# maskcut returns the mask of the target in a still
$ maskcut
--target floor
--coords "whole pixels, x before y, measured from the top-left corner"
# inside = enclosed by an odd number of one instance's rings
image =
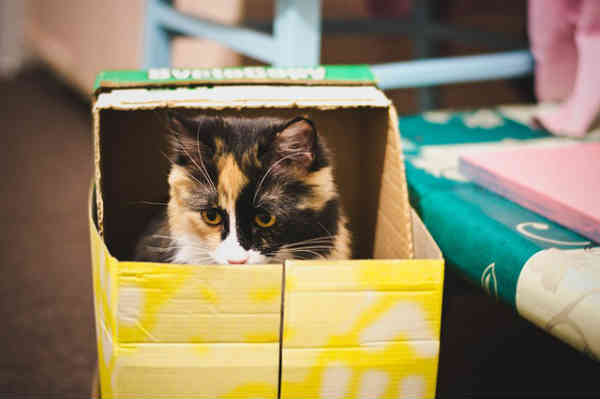
[[[92,171],[89,106],[55,81],[45,70],[36,68],[25,72],[14,80],[0,81],[0,170],[1,176],[0,195],[0,313],[3,322],[0,331],[0,397],[6,394],[22,396],[41,394],[76,398],[88,393],[96,357],[86,200]]]
[[[92,170],[89,103],[58,82],[53,74],[41,67],[31,67],[14,79],[0,81],[0,130],[2,134],[0,149],[0,267],[4,276],[0,280],[0,314],[4,323],[0,331],[0,396],[81,398],[88,395],[96,359],[86,203]],[[513,396],[576,397],[600,397],[600,387],[597,383],[600,365],[538,329],[515,314],[511,308],[496,302],[449,271],[446,278],[442,343],[439,370],[438,396],[443,397],[467,396],[486,397]],[[509,95],[512,102],[523,101],[527,94],[514,86],[499,85]],[[461,101],[476,103],[479,99],[467,90]],[[447,96],[456,96],[461,86],[452,88]]]

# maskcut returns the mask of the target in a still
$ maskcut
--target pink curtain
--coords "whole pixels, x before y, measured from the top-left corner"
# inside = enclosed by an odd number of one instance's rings
[[[536,120],[545,128],[554,134],[575,137],[581,137],[587,132],[600,110],[600,0],[529,0],[529,36],[535,61],[535,78],[536,94],[539,102],[560,101],[558,109],[540,113]]]

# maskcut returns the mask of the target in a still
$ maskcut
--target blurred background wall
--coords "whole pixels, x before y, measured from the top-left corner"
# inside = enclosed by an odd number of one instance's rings
[[[9,76],[17,72],[22,65],[26,55],[26,48],[24,40],[24,24],[25,20],[24,11],[25,10],[24,3],[20,1],[9,0],[0,2],[0,75]]]
[[[100,0],[24,0],[24,34],[27,45],[37,57],[49,65],[70,84],[85,95],[89,95],[96,74],[103,69],[134,69],[141,68],[145,5],[145,0]],[[438,20],[467,28],[476,28],[526,40],[526,0],[508,0],[500,2],[482,2],[474,0],[441,0],[433,2]],[[351,33],[347,34],[329,34],[323,36],[321,62],[325,64],[348,63],[379,63],[413,59],[413,41],[405,35]],[[224,0],[216,1],[174,0],[175,7],[190,14],[225,24],[243,24],[247,22],[270,22],[273,16],[274,0]],[[203,67],[259,64],[256,60],[245,57],[215,42],[198,38],[176,37],[173,42],[172,65],[176,67]],[[490,105],[517,101],[515,90],[519,90],[514,84],[503,82],[485,82],[476,84],[458,85],[440,89],[439,98],[441,107],[456,106],[461,107]],[[323,19],[332,18],[338,20],[372,17],[368,0],[323,0]],[[490,50],[485,48],[441,40],[438,44],[439,55],[474,54]],[[389,93],[399,109],[400,113],[416,112],[414,90],[394,90]],[[493,99],[479,94],[490,89],[498,90],[498,94]],[[477,97],[476,101],[465,101],[464,90]]]

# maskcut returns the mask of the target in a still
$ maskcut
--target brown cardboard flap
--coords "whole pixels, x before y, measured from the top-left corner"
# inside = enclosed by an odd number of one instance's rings
[[[99,95],[94,105],[94,109],[148,109],[166,107],[209,108],[213,109],[234,108],[278,108],[301,107],[335,108],[348,107],[390,107],[390,101],[380,90],[372,86],[351,86],[347,87],[319,86],[206,86],[191,88],[186,87],[171,89],[149,89],[145,88],[113,90]]]
[[[411,214],[414,255],[414,259],[443,259],[441,251],[433,238],[419,217],[415,210],[411,208]]]

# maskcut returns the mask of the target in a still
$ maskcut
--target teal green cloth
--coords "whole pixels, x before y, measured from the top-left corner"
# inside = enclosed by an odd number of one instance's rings
[[[518,278],[525,263],[534,254],[547,248],[573,249],[596,245],[585,238],[545,218],[470,182],[458,172],[456,161],[459,153],[477,144],[482,147],[499,146],[515,140],[524,141],[560,140],[506,115],[500,110],[477,110],[479,111],[450,113],[440,112],[399,118],[399,128],[403,141],[410,200],[440,247],[449,266],[453,268],[473,282],[480,284],[491,294],[514,306]]]

